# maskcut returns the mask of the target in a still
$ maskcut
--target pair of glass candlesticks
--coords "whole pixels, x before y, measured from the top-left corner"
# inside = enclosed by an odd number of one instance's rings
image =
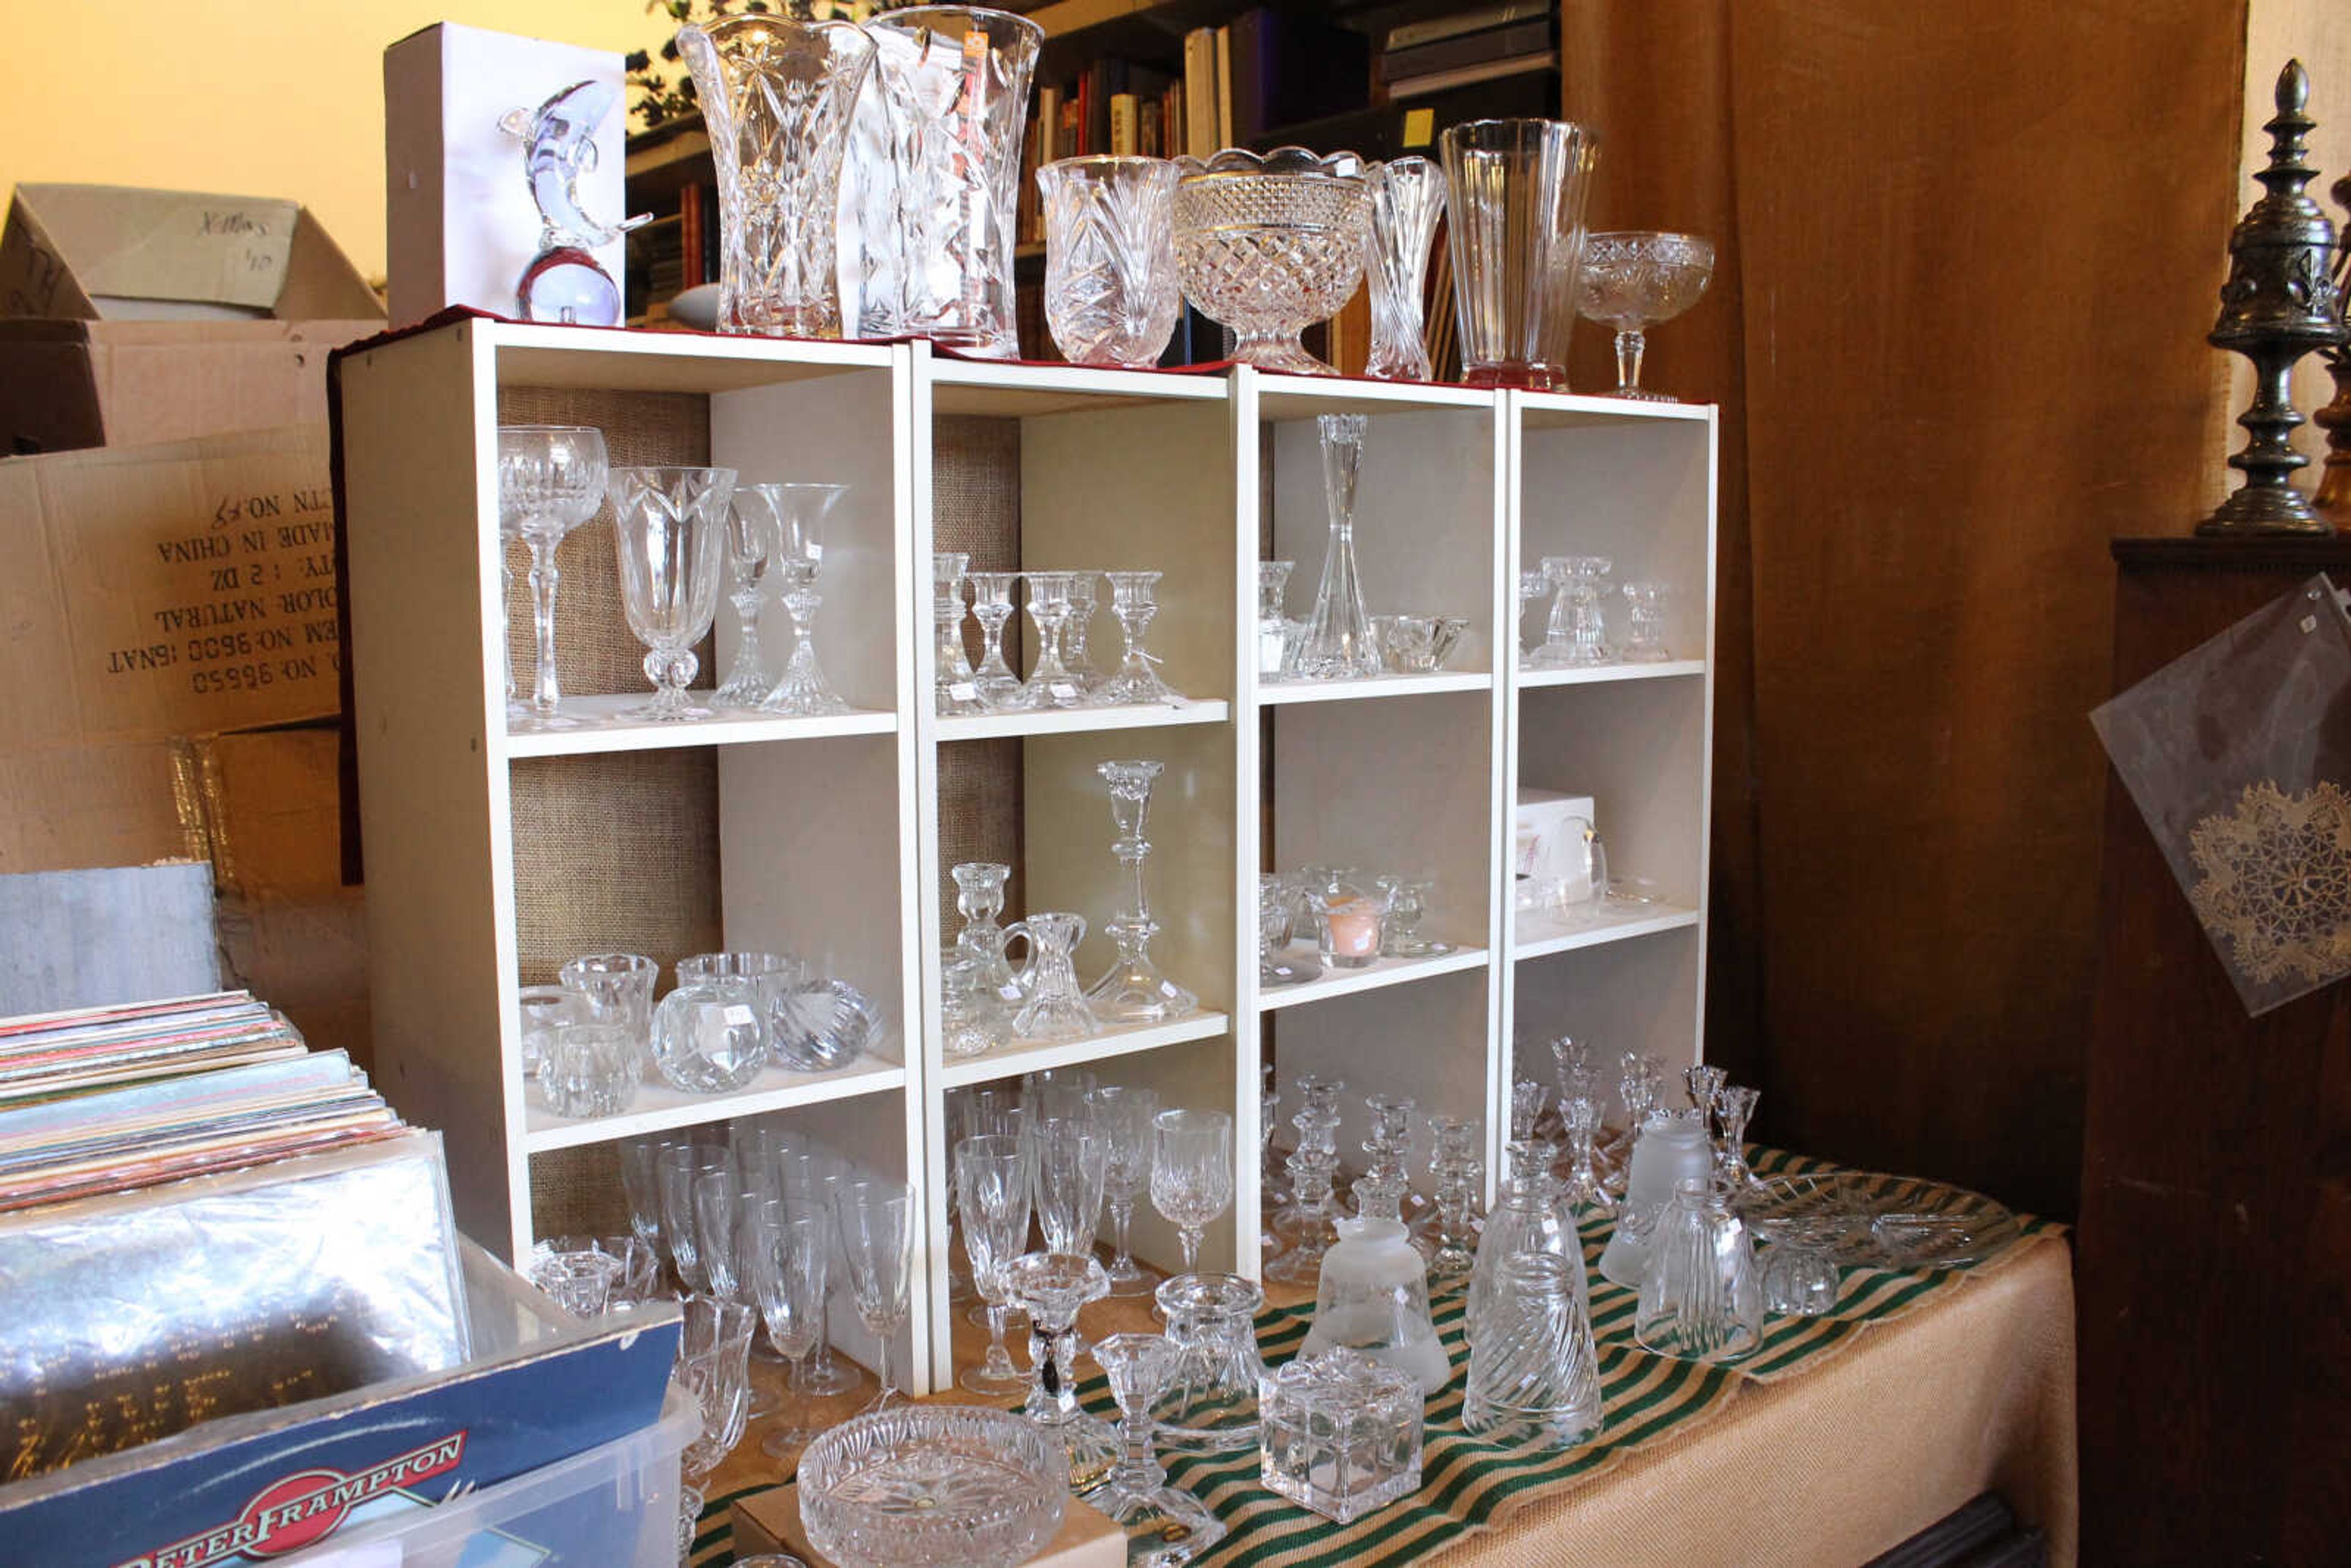
[[[1540,638],[1527,646],[1522,667],[1531,670],[1571,669],[1625,663],[1662,663],[1674,657],[1665,640],[1666,607],[1673,593],[1668,584],[1655,580],[1625,581],[1620,588],[1626,605],[1623,643],[1610,640],[1605,606],[1614,562],[1604,556],[1578,555],[1541,557],[1538,570],[1520,572],[1518,593],[1520,612],[1549,593],[1550,603]]]
[[[807,960],[780,952],[725,951],[695,956],[677,961],[674,988],[656,1004],[653,997],[660,966],[642,954],[607,953],[580,956],[561,967],[559,985],[523,987],[518,996],[522,1067],[546,1110],[569,1119],[618,1115],[631,1107],[649,1067],[674,1088],[694,1093],[730,1093],[747,1087],[769,1062],[798,1071],[823,1071],[844,1066],[868,1051],[884,1031],[879,1006],[848,981],[818,974]]]
[[[935,704],[941,716],[1182,702],[1183,698],[1157,674],[1158,659],[1144,646],[1147,630],[1157,612],[1156,591],[1162,574],[1156,570],[972,571],[967,553],[935,554],[933,581],[936,656]],[[1110,585],[1110,607],[1120,626],[1124,649],[1117,670],[1102,673],[1090,664],[1087,635],[1097,607],[1099,581]],[[1039,651],[1026,681],[1014,673],[1006,652],[1006,628],[1017,613],[1015,583],[1025,579]],[[980,627],[982,654],[976,665],[967,655],[964,635],[966,587],[970,594],[970,616]]]
[[[1353,868],[1311,864],[1295,873],[1260,876],[1260,985],[1287,986],[1314,978],[1325,968],[1367,967],[1382,957],[1423,958],[1451,953],[1454,946],[1426,935],[1423,928],[1436,884],[1430,878],[1367,873]]]
[[[1117,949],[1108,972],[1081,988],[1075,967],[1075,953],[1088,928],[1083,915],[1069,912],[1034,912],[1008,927],[998,925],[1011,868],[997,862],[968,862],[951,867],[963,927],[941,960],[942,1047],[949,1059],[978,1055],[1012,1040],[1041,1042],[1083,1039],[1109,1027],[1165,1021],[1187,1016],[1198,1008],[1195,993],[1161,972],[1148,949],[1161,927],[1149,909],[1144,871],[1153,846],[1144,836],[1153,789],[1165,766],[1154,760],[1129,759],[1102,762],[1095,770],[1108,786],[1116,836],[1112,849],[1122,867],[1123,903],[1102,927]],[[1016,972],[1006,950],[1014,940],[1027,943],[1029,961]]]
[[[501,426],[497,434],[500,539],[527,546],[536,658],[529,695],[518,696],[511,669],[507,675],[507,725],[517,731],[574,728],[581,720],[562,709],[556,655],[557,551],[563,539],[611,503],[622,609],[631,630],[648,648],[643,668],[656,691],[653,700],[621,716],[634,720],[681,721],[714,716],[685,695],[699,666],[694,648],[711,630],[723,576],[743,627],[733,667],[712,696],[719,706],[800,716],[849,713],[819,664],[810,634],[828,518],[849,487],[834,484],[740,484],[733,468],[704,466],[610,466],[603,434],[589,426]],[[771,577],[794,629],[794,645],[780,677],[770,682],[762,666],[757,629]],[[511,574],[502,566],[506,591],[511,593]]]

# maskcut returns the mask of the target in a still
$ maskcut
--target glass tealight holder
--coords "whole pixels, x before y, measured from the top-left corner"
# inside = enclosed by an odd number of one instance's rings
[[[585,1020],[588,1004],[581,995],[559,986],[526,986],[518,988],[517,1002],[522,1067],[525,1078],[535,1077],[555,1030],[565,1022]]]
[[[1422,1475],[1424,1396],[1415,1377],[1343,1346],[1311,1357],[1298,1356],[1260,1383],[1262,1483],[1268,1490],[1343,1525],[1418,1490]]]
[[[642,1078],[642,1061],[637,1037],[624,1025],[582,1020],[559,1023],[545,1040],[537,1081],[542,1103],[555,1115],[575,1119],[617,1115],[627,1110],[635,1099]]]
[[[1343,879],[1312,890],[1313,905],[1320,921],[1320,954],[1326,967],[1343,968],[1368,967],[1382,956],[1390,897],[1384,892],[1369,891]]]
[[[655,1009],[652,1040],[653,1061],[664,1079],[678,1089],[695,1093],[732,1092],[747,1085],[766,1064],[769,1055],[768,1026],[763,1022],[759,981],[739,975],[690,975],[687,963],[679,965],[680,984]]]

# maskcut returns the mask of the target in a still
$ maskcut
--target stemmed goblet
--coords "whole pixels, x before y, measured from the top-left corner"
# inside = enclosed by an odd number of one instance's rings
[[[781,601],[793,625],[794,645],[780,679],[759,705],[763,711],[802,716],[833,716],[851,712],[823,673],[813,645],[810,625],[821,598],[815,589],[823,556],[827,518],[850,486],[839,484],[775,483],[753,486],[774,511],[776,534],[776,568],[786,587]]]
[[[501,426],[498,433],[498,473],[501,517],[513,514],[513,531],[528,548],[536,654],[534,683],[527,714],[518,720],[520,727],[538,729],[567,728],[577,723],[559,714],[559,692],[555,653],[555,612],[559,575],[555,556],[563,538],[595,516],[608,487],[608,458],[602,433],[593,428],[565,426]]]
[[[1005,1342],[1012,1304],[1004,1270],[1025,1244],[1031,1210],[1029,1166],[1018,1134],[979,1134],[963,1139],[956,1147],[954,1160],[956,1197],[974,1284],[986,1307],[990,1343],[983,1364],[960,1375],[960,1386],[983,1395],[1002,1396],[1019,1392],[1026,1381],[1011,1359]]]
[[[1173,1378],[1179,1357],[1178,1346],[1163,1335],[1125,1333],[1105,1336],[1093,1346],[1093,1357],[1103,1371],[1120,1414],[1121,1456],[1099,1489],[1091,1495],[1090,1503],[1124,1528],[1145,1527],[1134,1539],[1135,1549],[1128,1558],[1130,1568],[1172,1568],[1189,1562],[1225,1535],[1228,1528],[1192,1495],[1168,1484],[1166,1473],[1154,1453],[1153,1406]]]
[[[1181,697],[1156,674],[1155,657],[1147,653],[1144,642],[1150,623],[1156,614],[1155,586],[1163,574],[1155,570],[1120,570],[1102,573],[1113,591],[1113,610],[1121,628],[1123,650],[1120,670],[1099,687],[1098,700],[1111,706],[1180,703]]]
[[[1703,239],[1680,234],[1630,231],[1591,234],[1583,247],[1577,309],[1585,319],[1614,328],[1619,384],[1609,395],[1630,399],[1673,402],[1670,396],[1642,389],[1640,381],[1646,340],[1644,329],[1678,316],[1698,302],[1709,281],[1715,258],[1714,246]]]
[[[1090,1255],[1096,1239],[1107,1174],[1109,1146],[1100,1128],[1079,1116],[1047,1116],[1031,1122],[1036,1217],[1050,1252]]]
[[[772,513],[754,493],[762,487],[747,486],[737,488],[730,510],[726,538],[727,597],[736,613],[739,630],[734,656],[726,678],[713,694],[713,702],[725,707],[755,708],[768,692],[768,683],[762,665],[759,630],[764,580],[776,561],[777,538]]]
[[[807,1361],[825,1335],[825,1309],[834,1222],[830,1213],[814,1205],[777,1197],[760,1200],[750,1213],[752,1282],[755,1299],[770,1341],[789,1364],[788,1417],[762,1440],[762,1452],[778,1458],[810,1438],[818,1428],[810,1418]]]
[[[622,716],[643,721],[670,722],[710,718],[712,710],[689,703],[684,694],[699,665],[692,648],[709,632],[715,612],[736,471],[721,467],[645,466],[613,469],[609,485],[616,522],[615,532],[623,610],[632,632],[648,647],[644,671],[656,688],[654,698]]]
[[[914,1249],[914,1205],[911,1188],[900,1182],[854,1178],[841,1183],[835,1194],[835,1211],[852,1293],[861,1322],[877,1340],[880,1391],[859,1414],[879,1410],[902,1398],[895,1386],[893,1356],[894,1335],[909,1313]]]
[[[1154,1166],[1155,1119],[1158,1110],[1156,1095],[1148,1089],[1113,1085],[1097,1089],[1088,1097],[1087,1113],[1105,1141],[1105,1198],[1113,1226],[1114,1254],[1106,1270],[1113,1296],[1149,1295],[1157,1282],[1153,1271],[1137,1263],[1131,1253],[1129,1233],[1136,1203],[1150,1186]]]
[[[1155,1211],[1178,1228],[1185,1272],[1194,1271],[1205,1228],[1228,1208],[1233,1200],[1233,1118],[1221,1112],[1172,1108],[1159,1113],[1153,1122],[1156,1145],[1151,1168],[1151,1197]]]

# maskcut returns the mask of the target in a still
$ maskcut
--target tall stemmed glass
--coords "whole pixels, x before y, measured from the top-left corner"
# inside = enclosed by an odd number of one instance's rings
[[[1310,679],[1344,679],[1374,676],[1383,671],[1381,653],[1370,622],[1357,565],[1353,537],[1355,500],[1367,420],[1362,414],[1323,414],[1318,418],[1329,518],[1326,557],[1312,614],[1298,647],[1294,666],[1296,674]]]
[[[785,1155],[780,1160],[780,1190],[787,1198],[812,1204],[830,1216],[835,1211],[835,1194],[850,1178],[845,1164],[836,1155],[817,1147]],[[847,1358],[834,1355],[830,1338],[820,1338],[804,1375],[807,1392],[829,1397],[856,1389],[863,1376]],[[844,1253],[836,1250],[828,1271],[828,1302],[839,1293],[847,1270]],[[837,1223],[827,1235],[828,1246],[840,1249],[843,1242]]]
[[[1153,760],[1112,760],[1098,765],[1097,772],[1109,785],[1114,824],[1119,835],[1113,847],[1124,873],[1125,901],[1102,927],[1118,950],[1110,970],[1087,991],[1088,1005],[1103,1019],[1116,1023],[1162,1021],[1187,1016],[1197,1008],[1197,996],[1159,972],[1147,948],[1160,928],[1149,911],[1143,869],[1153,847],[1144,836],[1154,783],[1165,766]]]
[[[1156,658],[1147,653],[1144,643],[1149,625],[1156,614],[1155,586],[1163,574],[1157,571],[1118,571],[1103,572],[1113,590],[1113,610],[1121,628],[1123,650],[1120,670],[1098,687],[1098,701],[1112,706],[1178,703],[1183,698],[1155,673]]]
[[[986,1306],[990,1342],[983,1364],[962,1373],[958,1385],[973,1392],[1000,1397],[1019,1393],[1027,1384],[1007,1350],[1006,1335],[1013,1304],[1003,1270],[1024,1248],[1031,1209],[1028,1163],[1018,1134],[982,1134],[965,1138],[956,1146],[954,1161],[957,1199],[975,1286]]]
[[[1132,1258],[1129,1232],[1136,1202],[1150,1186],[1154,1162],[1154,1121],[1158,1110],[1156,1095],[1148,1089],[1113,1085],[1095,1090],[1088,1098],[1088,1113],[1105,1139],[1105,1201],[1111,1214],[1115,1254],[1106,1269],[1113,1296],[1148,1295],[1155,1287],[1156,1276]]]
[[[627,711],[624,717],[643,721],[684,721],[711,717],[713,710],[688,703],[684,692],[699,666],[693,646],[709,632],[715,613],[735,471],[729,468],[651,466],[613,469],[610,480],[623,608],[632,631],[649,649],[643,666],[657,693],[651,702]]]
[[[729,672],[714,694],[714,701],[724,707],[755,708],[768,691],[759,644],[759,616],[764,595],[762,582],[774,562],[778,539],[772,512],[755,493],[760,486],[738,486],[729,515],[726,546],[729,599],[740,629]]]
[[[966,575],[972,587],[972,612],[983,629],[983,654],[973,678],[981,705],[994,711],[1016,711],[1024,706],[1022,685],[1007,660],[1004,644],[1005,628],[1017,613],[1013,600],[1013,586],[1020,573],[1003,571],[969,571]]]
[[[559,694],[555,652],[555,613],[559,577],[556,550],[565,537],[595,516],[608,487],[608,459],[602,433],[592,428],[560,426],[502,426],[499,430],[498,474],[501,514],[513,510],[515,533],[528,544],[531,562],[528,578],[533,599],[536,667],[528,716],[517,721],[521,728],[546,729],[570,727],[575,722],[559,714]]]
[[[894,1335],[909,1314],[914,1249],[914,1207],[912,1189],[903,1183],[866,1179],[841,1182],[836,1194],[835,1210],[853,1297],[862,1324],[877,1338],[880,1391],[860,1414],[880,1410],[902,1397],[895,1386],[893,1356]]]
[[[1029,615],[1037,629],[1039,655],[1016,701],[1008,701],[1005,706],[1028,711],[1084,706],[1086,696],[1061,659],[1061,631],[1072,612],[1071,584],[1076,573],[1062,571],[1028,572]]]
[[[716,1144],[674,1143],[662,1147],[657,1160],[661,1212],[661,1236],[679,1285],[689,1293],[708,1293],[711,1281],[700,1245],[700,1229],[695,1204],[696,1183],[705,1176],[732,1168],[727,1148]]]
[[[1032,1122],[1036,1217],[1050,1252],[1090,1256],[1097,1236],[1107,1176],[1107,1143],[1098,1126],[1080,1117],[1048,1116]]]
[[[804,716],[831,716],[851,712],[822,671],[813,645],[810,626],[821,598],[815,587],[822,561],[827,517],[850,486],[837,484],[777,483],[755,486],[768,497],[777,519],[776,566],[786,588],[781,600],[793,626],[794,646],[782,676],[759,706],[765,711]]]
[[[1155,1118],[1155,1149],[1151,1176],[1151,1197],[1155,1211],[1178,1228],[1185,1272],[1194,1272],[1205,1228],[1226,1211],[1234,1200],[1233,1118],[1220,1112],[1170,1108]]]
[[[770,1340],[791,1366],[783,1420],[762,1440],[762,1451],[778,1458],[813,1437],[818,1428],[811,1420],[806,1371],[808,1359],[825,1336],[825,1311],[833,1228],[833,1218],[824,1208],[779,1197],[764,1198],[751,1210],[753,1291]]]
[[[698,1406],[701,1422],[684,1452],[678,1532],[681,1563],[687,1557],[705,1497],[699,1484],[740,1441],[749,1416],[748,1353],[756,1319],[750,1307],[714,1296],[690,1295],[682,1303],[684,1313],[674,1375]]]

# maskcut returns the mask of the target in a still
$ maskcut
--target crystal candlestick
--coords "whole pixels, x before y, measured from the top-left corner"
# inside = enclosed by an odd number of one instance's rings
[[[1445,208],[1444,179],[1435,163],[1424,157],[1406,156],[1372,166],[1369,181],[1371,220],[1366,239],[1365,273],[1370,291],[1373,340],[1365,374],[1372,379],[1426,382],[1433,377],[1426,345],[1423,314],[1426,277],[1431,242]]]
[[[1062,1446],[1071,1490],[1082,1494],[1100,1484],[1116,1461],[1119,1448],[1109,1426],[1079,1407],[1074,1368],[1076,1320],[1081,1307],[1107,1294],[1109,1283],[1102,1264],[1092,1256],[1035,1252],[1010,1260],[1002,1266],[1003,1283],[1028,1313],[1031,1326],[1031,1361],[1034,1373],[1025,1408],[1026,1415]]]
[[[1562,1200],[1576,1209],[1613,1210],[1614,1204],[1598,1176],[1595,1161],[1595,1146],[1600,1120],[1599,1104],[1587,1094],[1577,1094],[1562,1100],[1560,1110],[1568,1151],[1569,1169],[1562,1194]]]
[[[1183,699],[1155,674],[1155,658],[1145,651],[1144,641],[1149,625],[1156,614],[1155,586],[1162,575],[1159,571],[1113,571],[1103,573],[1113,591],[1113,611],[1120,624],[1124,651],[1119,671],[1099,688],[1099,700],[1109,705],[1174,703]]]
[[[1285,1283],[1304,1284],[1317,1280],[1322,1258],[1336,1239],[1332,1203],[1338,1164],[1335,1151],[1322,1145],[1335,1135],[1338,1119],[1335,1112],[1316,1113],[1311,1105],[1292,1118],[1301,1130],[1301,1143],[1286,1163],[1294,1201],[1289,1212],[1290,1244],[1265,1270],[1267,1277]]]
[[[1061,630],[1071,615],[1071,582],[1076,574],[1065,571],[1037,571],[1027,573],[1029,614],[1038,634],[1038,656],[1016,699],[1004,705],[1029,712],[1084,706],[1085,695],[1061,659]]]
[[[1019,1007],[1026,996],[1005,956],[1006,936],[998,920],[1004,907],[1009,866],[992,862],[966,862],[951,868],[950,874],[956,885],[956,908],[964,923],[956,941],[958,948],[980,965],[982,985],[1006,1006]]]
[[[738,486],[730,513],[726,540],[729,599],[738,623],[738,637],[729,672],[714,695],[714,701],[724,707],[756,707],[770,688],[762,666],[758,623],[763,598],[762,580],[775,563],[778,538],[771,516],[754,493],[758,486]]]
[[[793,483],[754,486],[776,510],[777,569],[786,588],[781,601],[791,621],[795,643],[782,676],[760,706],[766,711],[803,716],[835,716],[851,712],[821,670],[809,628],[820,601],[816,585],[824,551],[825,520],[849,487],[841,485]]]
[[[1196,1009],[1196,995],[1161,974],[1148,954],[1148,944],[1160,928],[1148,911],[1143,869],[1152,847],[1144,835],[1154,780],[1164,771],[1162,763],[1145,760],[1114,760],[1100,764],[1096,771],[1109,785],[1117,839],[1113,847],[1124,873],[1125,904],[1102,927],[1117,946],[1117,956],[1111,968],[1087,993],[1087,1000],[1098,1016],[1114,1022],[1155,1022],[1184,1017]]]
[[[975,571],[967,573],[972,591],[972,610],[983,631],[983,655],[973,675],[978,699],[986,709],[1009,712],[1022,706],[1022,685],[1007,660],[1004,645],[1005,629],[1017,612],[1013,601],[1013,585],[1019,573],[999,571]]]
[[[935,645],[935,708],[941,716],[965,715],[983,711],[974,670],[964,646],[963,625],[967,613],[963,593],[969,556],[961,552],[944,552],[934,555],[934,613]]]
[[[1733,1192],[1761,1189],[1763,1184],[1749,1164],[1744,1150],[1746,1129],[1760,1099],[1760,1090],[1749,1086],[1725,1085],[1717,1096],[1716,1108],[1722,1135],[1719,1151],[1718,1179],[1720,1185]]]
[[[1093,693],[1105,684],[1105,678],[1092,666],[1088,651],[1089,631],[1096,612],[1098,586],[1102,573],[1087,570],[1070,573],[1070,617],[1063,626],[1061,636],[1061,660],[1081,693]]]
[[[1434,1116],[1429,1119],[1434,1145],[1430,1165],[1435,1186],[1433,1219],[1421,1240],[1433,1280],[1454,1280],[1466,1277],[1473,1267],[1476,1211],[1482,1166],[1478,1156],[1478,1124],[1456,1117]]]
[[[1287,560],[1259,561],[1258,569],[1258,673],[1261,681],[1278,679],[1286,673],[1290,643],[1290,624],[1286,615],[1283,595],[1296,563]]]
[[[1324,414],[1318,418],[1329,518],[1326,557],[1312,613],[1297,651],[1294,666],[1299,676],[1316,679],[1345,679],[1379,675],[1383,662],[1366,608],[1357,566],[1353,534],[1355,500],[1367,420],[1362,414]]]
[[[1225,1535],[1228,1529],[1197,1499],[1167,1484],[1166,1473],[1155,1456],[1152,1407],[1175,1374],[1179,1353],[1173,1342],[1158,1334],[1118,1333],[1097,1342],[1092,1354],[1105,1375],[1120,1412],[1121,1458],[1102,1484],[1089,1499],[1093,1506],[1131,1532],[1134,1543],[1127,1557],[1129,1568],[1172,1568],[1188,1562]]]

